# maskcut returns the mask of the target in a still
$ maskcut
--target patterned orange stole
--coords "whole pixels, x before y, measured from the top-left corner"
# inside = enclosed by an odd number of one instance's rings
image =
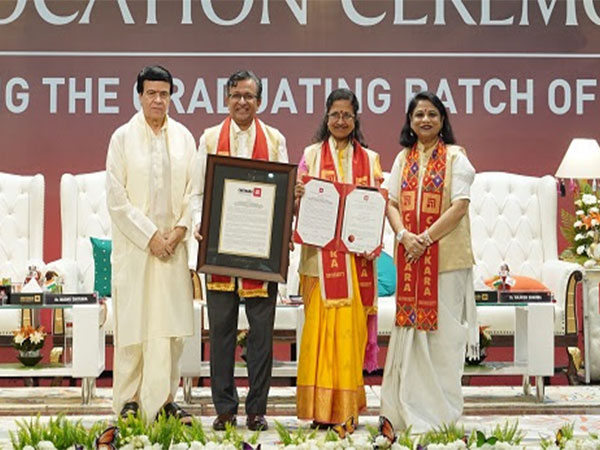
[[[404,247],[398,243],[396,253],[397,270],[396,309],[396,326],[414,327],[419,330],[431,331],[437,329],[438,313],[438,287],[439,243],[437,241],[430,245],[416,263],[409,263],[404,256]],[[415,144],[407,155],[402,176],[399,196],[402,221],[406,229],[412,233],[419,234],[432,225],[441,216],[442,199],[446,170],[447,148],[441,139],[429,158],[422,183],[420,205],[417,205],[419,178],[419,153]]]
[[[321,283],[322,297],[325,301],[342,302],[349,302],[352,295],[352,282],[349,255],[344,253],[326,250],[319,250],[319,271]],[[377,288],[373,262],[354,254],[362,302],[368,313],[376,313]],[[353,140],[352,177],[354,184],[364,186],[375,185],[375,179],[371,184],[371,174],[369,157],[358,141]],[[319,173],[320,178],[330,181],[342,181],[333,158],[328,139],[322,143]]]
[[[238,279],[238,295],[241,297],[268,297],[268,283],[260,280],[244,279]],[[255,119],[256,134],[255,143],[253,148],[252,159],[263,160],[269,160],[269,154],[266,136],[261,126],[259,121]],[[232,292],[235,290],[235,278],[226,276],[209,274],[207,281],[207,289],[212,290]],[[230,134],[231,118],[227,117],[224,122],[219,135],[216,153],[222,156],[231,156],[230,145]]]

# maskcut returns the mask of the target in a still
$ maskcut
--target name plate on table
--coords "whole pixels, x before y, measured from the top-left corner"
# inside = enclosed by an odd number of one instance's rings
[[[498,291],[494,290],[488,290],[484,291],[475,291],[475,299],[477,304],[483,304],[498,303]]]
[[[8,304],[15,305],[43,305],[43,293],[18,293],[12,292],[8,298]]]
[[[94,304],[98,303],[98,298],[96,293],[82,294],[67,294],[45,293],[44,296],[44,305],[69,305],[90,304]]]
[[[532,291],[507,291],[505,292],[500,292],[500,296],[499,303],[548,303],[552,301],[552,295],[550,292],[538,291],[540,292]]]
[[[484,304],[521,303],[547,303],[552,302],[553,297],[551,292],[539,291],[503,291],[489,290],[487,291],[475,291],[475,295],[476,303],[480,305]]]

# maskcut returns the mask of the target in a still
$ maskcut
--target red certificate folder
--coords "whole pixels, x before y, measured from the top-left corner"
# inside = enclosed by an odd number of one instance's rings
[[[321,248],[349,253],[353,252],[352,245],[354,238],[351,233],[347,236],[343,236],[343,227],[348,197],[351,193],[364,192],[365,195],[357,199],[363,198],[367,203],[372,198],[374,193],[387,204],[388,197],[388,193],[385,189],[328,181],[304,175],[303,180],[306,186],[313,180],[317,180],[331,185],[339,195],[337,207],[337,216],[335,219],[335,229],[330,240],[322,245],[316,245],[306,241],[302,235],[302,231],[297,228],[301,220],[300,214],[303,214],[302,199],[300,201],[299,216],[297,217],[295,229],[293,235],[294,242],[305,245],[310,245]],[[384,205],[378,241],[369,253],[374,252],[377,256],[381,252],[383,235],[385,223],[385,207]],[[305,221],[316,221],[317,218],[305,217],[301,217]],[[335,207],[327,213],[336,214]]]

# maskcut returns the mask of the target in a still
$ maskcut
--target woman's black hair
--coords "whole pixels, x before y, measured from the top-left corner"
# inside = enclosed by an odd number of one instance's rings
[[[428,91],[423,91],[416,94],[410,102],[407,109],[405,122],[400,135],[400,144],[404,147],[411,148],[418,140],[417,136],[410,126],[411,117],[419,101],[426,100],[430,102],[435,106],[439,113],[442,121],[442,127],[439,133],[440,138],[447,144],[455,144],[456,142],[446,109],[439,97]]]
[[[353,109],[354,117],[354,128],[349,137],[350,141],[356,139],[363,147],[367,146],[364,141],[364,137],[360,129],[360,120],[358,115],[359,105],[357,97],[350,89],[344,88],[338,88],[330,93],[326,102],[326,110],[322,121],[313,138],[313,142],[322,142],[328,139],[331,134],[327,125],[329,120],[328,115],[334,102],[340,100],[346,100],[350,101]]]

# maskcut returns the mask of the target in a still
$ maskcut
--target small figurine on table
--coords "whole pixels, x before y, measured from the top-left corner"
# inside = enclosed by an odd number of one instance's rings
[[[498,276],[496,276],[493,282],[493,285],[497,290],[504,291],[510,290],[511,287],[515,286],[516,282],[514,278],[510,277],[510,271],[509,267],[506,263],[502,263],[499,269]]]

